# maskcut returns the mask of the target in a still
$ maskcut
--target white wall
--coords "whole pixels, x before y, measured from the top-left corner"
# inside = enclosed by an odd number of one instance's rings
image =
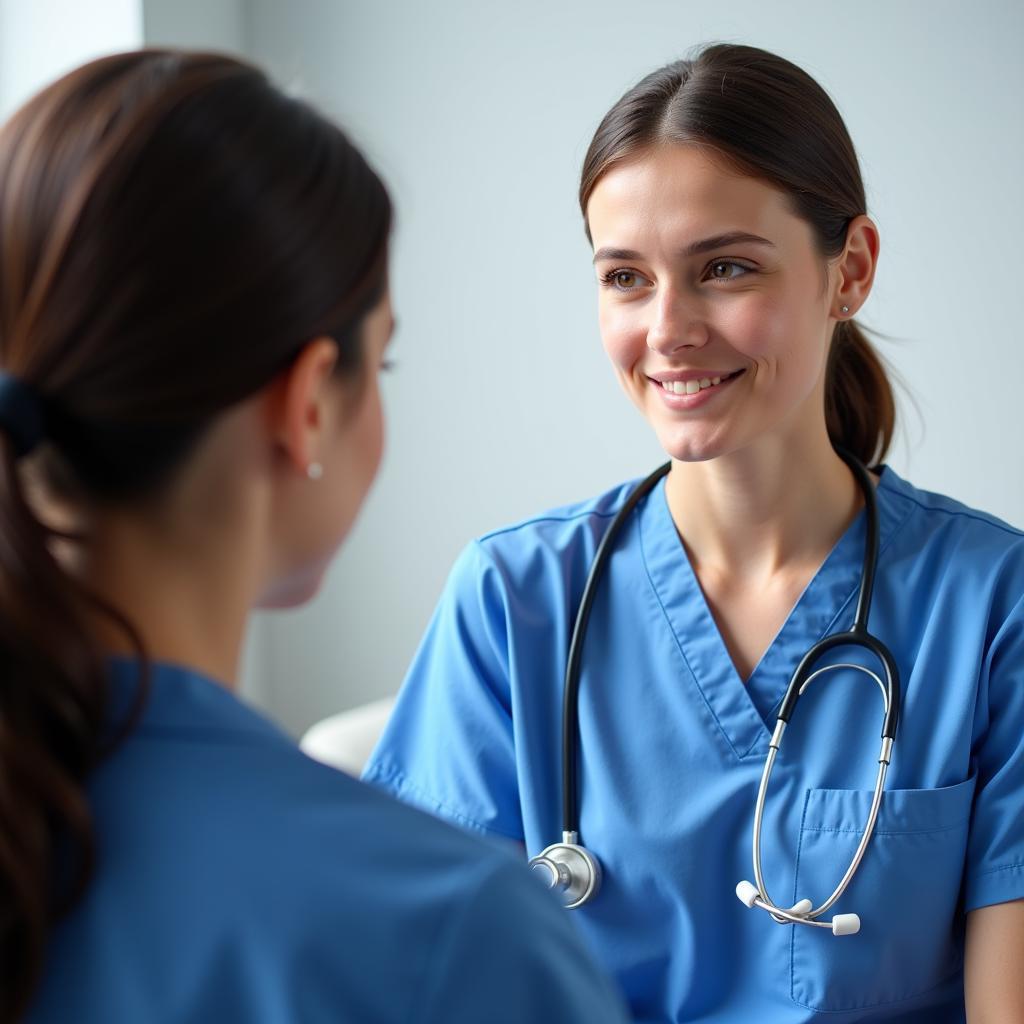
[[[254,56],[334,112],[373,158],[391,186],[398,212],[394,262],[398,370],[385,386],[391,442],[382,476],[321,597],[305,610],[265,623],[265,663],[272,708],[296,731],[320,716],[397,688],[457,550],[476,533],[558,503],[581,498],[654,465],[662,455],[645,425],[620,396],[599,346],[589,257],[574,199],[579,168],[590,135],[608,106],[641,75],[703,41],[743,41],[774,50],[806,67],[834,96],[857,144],[884,247],[877,283],[862,320],[896,337],[882,348],[911,389],[921,417],[904,401],[904,426],[890,463],[913,480],[1024,524],[1024,458],[1019,449],[1024,351],[1020,336],[1019,237],[1024,231],[1022,118],[1024,7],[1015,0],[978,2],[863,0],[858,5],[734,0],[728,4],[597,0],[495,4],[461,0],[362,3],[250,0],[248,40]]]
[[[139,0],[143,13],[143,33],[146,45],[185,47],[240,53],[246,49],[247,10],[244,0]]]
[[[0,0],[0,122],[45,84],[82,63],[108,52],[138,47],[142,40],[142,20],[139,0],[90,0],[86,3],[69,0]]]

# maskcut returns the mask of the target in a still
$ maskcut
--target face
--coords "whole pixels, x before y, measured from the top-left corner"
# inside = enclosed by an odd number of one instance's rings
[[[791,211],[786,196],[766,183],[736,173],[698,147],[669,144],[609,170],[594,188],[587,209],[599,286],[599,318],[603,343],[624,389],[650,423],[666,451],[677,460],[700,461],[730,454],[769,436],[824,427],[824,370],[833,324],[831,275],[816,247],[810,226]]]
[[[354,381],[339,375],[330,380],[331,398],[324,442],[319,454],[323,471],[320,479],[295,481],[302,492],[296,495],[296,528],[289,531],[287,566],[258,604],[264,608],[300,605],[314,596],[332,559],[352,527],[379,468],[383,451],[384,426],[379,377],[394,324],[388,293],[366,316],[362,327],[363,371]]]

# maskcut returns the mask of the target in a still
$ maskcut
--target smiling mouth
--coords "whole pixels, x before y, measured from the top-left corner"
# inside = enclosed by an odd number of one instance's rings
[[[710,389],[735,378],[744,372],[742,369],[720,377],[702,378],[698,380],[680,381],[671,381],[655,382],[667,392],[671,394],[682,395],[692,395],[702,391]]]

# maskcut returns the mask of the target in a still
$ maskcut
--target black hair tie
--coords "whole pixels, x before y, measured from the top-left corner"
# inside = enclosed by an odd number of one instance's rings
[[[32,452],[44,437],[44,413],[42,401],[31,386],[11,374],[0,370],[0,430],[10,438],[16,457],[20,458]]]

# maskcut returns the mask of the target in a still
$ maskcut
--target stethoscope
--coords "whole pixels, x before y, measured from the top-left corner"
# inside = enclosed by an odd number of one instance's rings
[[[866,535],[862,572],[854,621],[850,631],[828,635],[806,652],[793,675],[777,717],[759,786],[754,815],[752,854],[755,883],[743,880],[735,887],[738,898],[748,907],[758,907],[768,912],[778,924],[793,923],[831,929],[835,936],[859,932],[860,918],[854,913],[836,914],[828,921],[817,920],[839,900],[856,874],[875,827],[897,727],[900,699],[898,670],[891,652],[867,628],[878,555],[879,529],[876,496],[867,469],[852,455],[836,449],[852,471],[863,494],[866,512]],[[761,835],[769,779],[788,724],[799,699],[810,684],[823,675],[839,669],[853,669],[875,680],[882,692],[884,716],[875,788],[866,824],[849,867],[830,896],[817,908],[807,898],[786,909],[776,905],[768,894],[762,870]],[[669,471],[671,462],[657,468],[631,492],[602,538],[589,572],[571,636],[564,685],[563,712],[563,841],[549,846],[528,862],[560,896],[565,907],[573,910],[593,900],[601,885],[601,867],[596,857],[580,843],[578,824],[578,697],[583,643],[595,593],[621,527],[639,503]],[[881,665],[882,675],[853,662],[815,667],[825,654],[837,647],[856,647],[869,651]]]

